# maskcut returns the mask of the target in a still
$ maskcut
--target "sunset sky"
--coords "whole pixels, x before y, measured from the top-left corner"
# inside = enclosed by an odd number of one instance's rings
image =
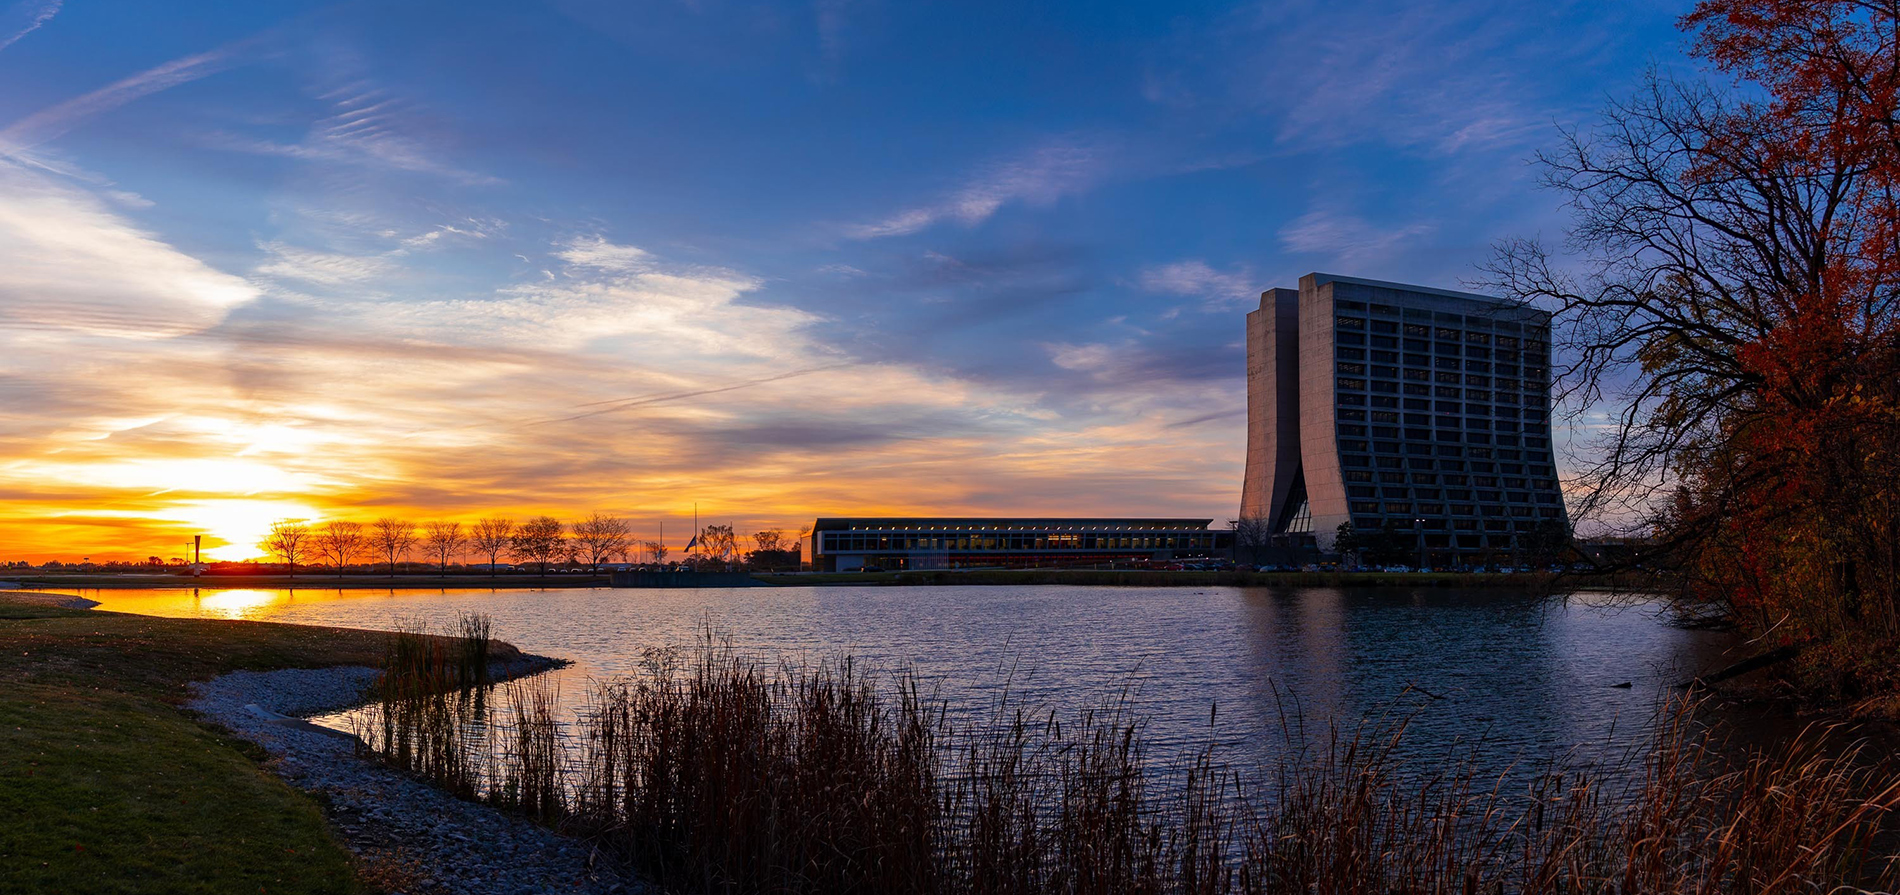
[[[222,559],[250,558],[271,519],[612,512],[683,545],[695,501],[705,521],[794,530],[821,514],[1177,515],[1229,519],[1237,507],[1244,448],[1243,319],[1260,292],[1314,270],[1458,288],[1501,236],[1561,237],[1565,218],[1525,160],[1654,66],[1679,66],[1678,4],[1644,2],[940,3],[846,0],[775,4],[715,0],[347,3],[0,0],[0,560],[171,558],[198,532]]]

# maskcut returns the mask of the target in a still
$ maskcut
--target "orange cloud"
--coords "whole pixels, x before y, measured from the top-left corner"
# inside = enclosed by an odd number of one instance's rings
[[[590,235],[552,247],[546,276],[464,299],[401,296],[403,256],[382,255],[366,266],[326,252],[322,270],[365,270],[361,292],[305,294],[308,279],[277,250],[246,276],[217,270],[132,225],[95,194],[14,164],[0,166],[0,559],[175,557],[193,534],[205,534],[212,558],[250,558],[273,518],[472,517],[491,512],[628,515],[650,536],[664,523],[676,547],[696,502],[703,520],[795,530],[818,514],[1218,514],[1232,503],[1242,455],[1237,420],[1167,428],[1241,406],[1240,386],[1157,386],[1056,415],[1037,393],[972,382],[902,363],[857,361],[823,342],[821,314],[756,302],[759,279],[733,270],[675,264],[649,251]],[[1099,348],[1090,363],[1114,366],[1114,348]]]

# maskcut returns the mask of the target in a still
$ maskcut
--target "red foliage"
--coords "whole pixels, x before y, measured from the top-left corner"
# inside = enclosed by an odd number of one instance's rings
[[[1900,47],[1900,3],[1853,0],[1702,0],[1681,24],[1696,34],[1695,52],[1724,72],[1762,88],[1764,99],[1741,106],[1732,132],[1761,163],[1763,177],[1826,175],[1842,200],[1839,213],[1822,222],[1820,245],[1775,248],[1811,262],[1796,288],[1765,289],[1759,296],[1779,323],[1772,331],[1737,346],[1735,354],[1748,381],[1748,407],[1697,460],[1697,491],[1674,513],[1678,523],[1718,528],[1715,547],[1696,560],[1706,586],[1732,601],[1755,626],[1786,640],[1809,640],[1865,631],[1900,637],[1897,486],[1900,482],[1900,316],[1895,313],[1900,275]]]

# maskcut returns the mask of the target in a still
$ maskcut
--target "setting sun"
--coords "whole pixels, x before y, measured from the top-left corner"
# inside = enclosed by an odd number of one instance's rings
[[[180,503],[160,513],[158,518],[185,524],[190,530],[205,534],[205,558],[211,560],[241,561],[265,557],[267,551],[261,547],[274,521],[284,519],[315,521],[321,517],[321,512],[307,505],[288,501],[234,499],[230,500],[198,500]]]

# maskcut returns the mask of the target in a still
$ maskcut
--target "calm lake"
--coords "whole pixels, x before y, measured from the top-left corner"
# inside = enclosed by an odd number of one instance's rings
[[[911,669],[943,694],[959,717],[982,717],[1005,686],[1020,703],[1067,713],[1128,694],[1158,752],[1218,740],[1237,762],[1270,762],[1287,749],[1289,719],[1302,717],[1309,740],[1334,719],[1349,728],[1366,717],[1410,717],[1406,751],[1437,756],[1478,744],[1488,763],[1526,767],[1554,757],[1594,763],[1641,739],[1657,705],[1677,683],[1742,657],[1732,635],[1671,627],[1656,604],[1582,594],[1552,597],[1489,589],[1173,588],[997,587],[833,587],[676,590],[84,590],[102,609],[168,616],[234,618],[383,629],[419,622],[445,628],[466,611],[490,614],[496,635],[530,652],[574,660],[574,667],[555,673],[570,712],[585,699],[590,680],[637,672],[650,649],[690,648],[708,628],[730,637],[742,651],[774,660],[815,661],[850,654],[875,670]]]

